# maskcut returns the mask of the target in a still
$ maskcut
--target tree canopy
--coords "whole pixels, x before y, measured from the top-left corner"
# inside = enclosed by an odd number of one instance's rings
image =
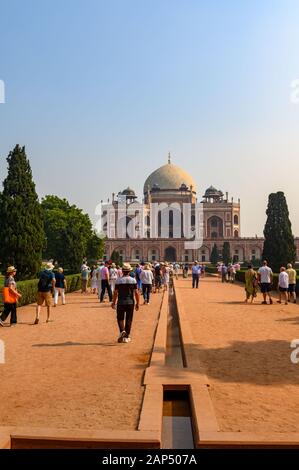
[[[103,249],[103,243],[92,230],[92,225],[88,214],[84,214],[82,210],[78,208],[74,205],[70,205],[68,201],[53,195],[46,195],[41,204],[42,208],[47,242],[44,254],[45,258],[52,258],[65,268],[73,272],[77,272],[81,265],[84,257],[90,258],[95,261],[100,255]]]
[[[296,248],[294,242],[294,238],[292,231],[291,223],[289,219],[289,213],[286,199],[283,192],[278,192],[269,194],[267,212],[266,210],[267,218],[264,230],[264,236],[265,238],[263,250],[263,259],[267,260],[274,272],[279,272],[280,266],[286,266],[287,263],[295,261],[296,253]]]
[[[28,279],[33,278],[40,269],[42,260],[42,251],[45,245],[45,236],[42,213],[32,176],[31,167],[26,155],[25,148],[16,145],[13,151],[10,152],[7,158],[8,168],[8,173],[6,178],[3,183],[3,191],[0,196],[0,218],[1,222],[0,231],[0,252],[1,260],[4,270],[9,265],[14,265],[17,269],[17,275],[18,279]]]

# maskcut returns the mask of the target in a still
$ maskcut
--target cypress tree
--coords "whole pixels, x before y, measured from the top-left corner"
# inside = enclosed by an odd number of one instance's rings
[[[267,260],[274,272],[279,272],[280,266],[286,266],[287,263],[295,261],[296,251],[289,214],[288,208],[285,196],[283,192],[278,192],[269,194],[267,212],[266,210],[267,218],[264,230],[264,236],[265,238],[263,250],[263,259]]]
[[[10,152],[7,158],[8,166],[8,174],[3,183],[3,191],[0,197],[0,218],[1,222],[0,231],[0,253],[3,270],[9,265],[14,265],[17,269],[17,275],[18,279],[27,279],[35,277],[36,273],[41,269],[42,251],[45,241],[42,213],[32,176],[30,164],[25,152],[25,147],[21,147],[17,144],[12,152]]]
[[[210,259],[212,264],[217,264],[217,263],[219,260],[219,254],[216,243],[215,243],[212,250]]]
[[[223,245],[223,247],[222,258],[225,265],[229,264],[231,261],[230,245],[229,242],[225,241]]]

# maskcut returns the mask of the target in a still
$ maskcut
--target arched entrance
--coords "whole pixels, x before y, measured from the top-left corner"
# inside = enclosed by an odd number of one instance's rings
[[[165,249],[165,255],[164,257],[165,261],[169,261],[172,262],[176,261],[176,249],[174,247],[170,246]]]

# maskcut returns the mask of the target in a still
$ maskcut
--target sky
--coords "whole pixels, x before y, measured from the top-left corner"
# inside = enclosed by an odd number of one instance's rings
[[[262,235],[268,196],[270,192],[285,191],[294,233],[299,236],[298,180],[299,170],[299,92],[294,96],[299,78],[299,2],[295,0],[254,0],[247,2],[228,0],[57,0],[0,0],[0,79],[5,83],[5,103],[0,104],[0,181],[7,175],[6,157],[16,144],[25,145],[39,196],[55,194],[82,208],[95,221],[95,206],[129,185],[141,196],[144,181],[151,172],[167,162],[167,154],[171,152],[173,162],[190,173],[197,183],[199,198],[210,184],[241,200],[241,236]]]

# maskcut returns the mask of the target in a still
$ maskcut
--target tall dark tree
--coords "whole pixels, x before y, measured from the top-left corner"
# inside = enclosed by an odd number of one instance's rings
[[[10,152],[7,158],[8,166],[8,174],[3,183],[3,191],[0,197],[0,255],[3,268],[10,264],[15,265],[17,272],[18,279],[27,279],[35,277],[36,273],[40,270],[42,258],[42,251],[45,244],[45,234],[43,224],[42,212],[32,177],[32,173],[29,161],[25,152],[25,147],[21,147],[17,144],[12,152]]]
[[[289,219],[289,212],[285,196],[283,192],[278,192],[269,194],[267,212],[266,210],[267,218],[264,230],[264,236],[265,238],[263,252],[263,259],[267,260],[274,272],[279,272],[280,267],[290,262],[295,262],[296,250],[293,237],[291,223]]]
[[[120,265],[122,264],[122,260],[119,252],[114,250],[111,255],[111,259],[116,265]]]
[[[217,263],[219,260],[219,254],[218,249],[216,243],[215,243],[212,249],[211,255],[210,259],[212,264],[217,264]]]
[[[230,246],[229,242],[225,241],[223,245],[222,258],[225,265],[229,264],[231,261],[231,257]]]
[[[41,202],[45,224],[45,230],[47,239],[47,243],[44,255],[47,258],[52,258],[64,267],[73,272],[78,272],[84,257],[88,256],[88,244],[91,237],[93,236],[92,225],[88,215],[74,205],[70,205],[66,199],[61,199],[56,196],[47,195]]]

